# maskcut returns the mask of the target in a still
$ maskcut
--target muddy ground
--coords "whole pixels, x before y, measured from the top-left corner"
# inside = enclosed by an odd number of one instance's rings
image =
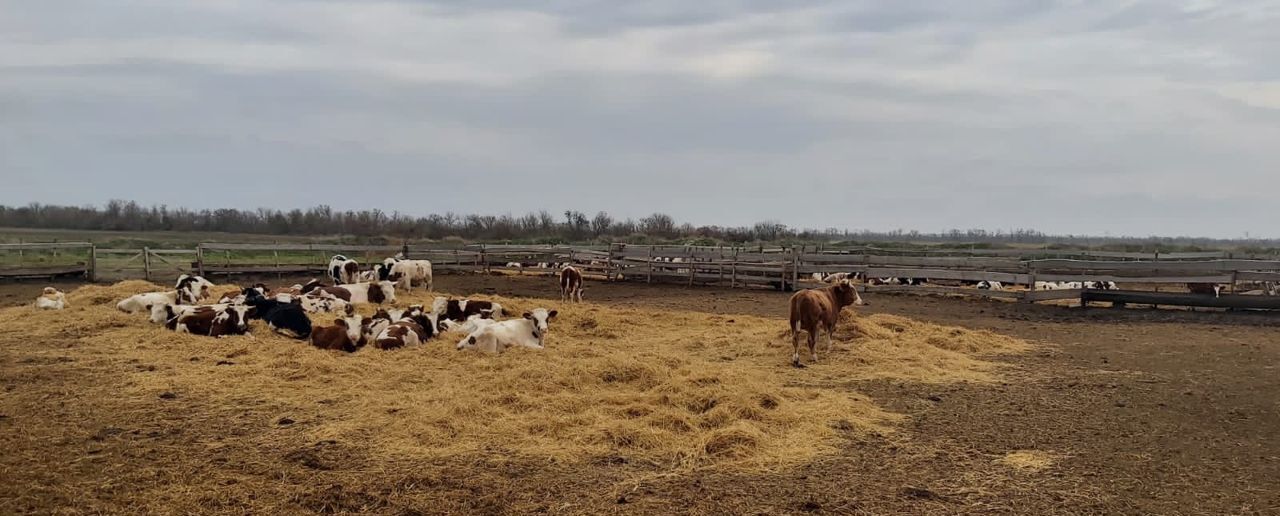
[[[433,466],[439,475],[406,479],[390,473],[386,490],[353,489],[335,481],[334,465],[298,468],[279,480],[300,485],[291,501],[298,511],[387,513],[714,514],[1280,514],[1280,314],[1204,312],[1038,306],[947,298],[881,295],[868,298],[867,312],[896,314],[932,322],[995,331],[1043,344],[1036,352],[1011,358],[1013,379],[1002,384],[933,386],[882,381],[853,384],[884,407],[910,416],[892,436],[849,436],[839,453],[796,469],[750,474],[643,475],[644,467],[618,460],[583,466],[486,459]],[[785,318],[786,295],[775,292],[588,282],[588,301]],[[552,279],[528,277],[441,276],[436,287],[448,291],[553,298],[558,294]],[[56,485],[41,493],[13,492],[7,480],[40,473],[15,469],[14,461],[2,460],[0,472],[0,513],[74,512],[77,501],[58,497]],[[0,352],[3,396],[20,396],[25,387],[13,380],[61,382],[75,366]],[[1046,469],[1017,470],[998,461],[1013,450],[1032,450],[1055,458]],[[153,461],[183,441],[160,438],[128,443],[138,461]],[[0,284],[0,305],[30,303],[44,283]],[[83,443],[67,441],[68,461],[83,460]],[[96,481],[103,470],[85,466],[82,481]],[[99,449],[115,437],[98,437],[88,448]],[[0,414],[1,433],[12,415]],[[414,489],[436,494],[405,495]]]

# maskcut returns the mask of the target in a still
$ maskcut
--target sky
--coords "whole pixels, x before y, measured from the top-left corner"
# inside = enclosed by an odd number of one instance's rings
[[[663,212],[695,224],[742,225],[772,219],[795,227],[861,229],[1033,228],[1052,233],[1280,238],[1280,2],[1273,0],[1168,0],[634,1],[118,0],[0,0],[0,204],[101,204],[112,198],[195,208],[291,208],[317,205],[413,214],[608,211],[619,219]]]

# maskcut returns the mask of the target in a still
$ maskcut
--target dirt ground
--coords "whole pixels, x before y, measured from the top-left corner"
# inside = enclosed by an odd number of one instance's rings
[[[948,298],[878,295],[863,312],[895,314],[930,322],[991,331],[1043,344],[1033,353],[1010,357],[1012,379],[995,385],[961,384],[937,386],[891,381],[860,381],[830,387],[857,389],[888,409],[907,416],[891,436],[849,434],[837,452],[796,468],[747,473],[646,474],[645,466],[621,459],[589,464],[565,464],[492,455],[426,465],[414,476],[386,470],[386,489],[352,488],[341,483],[322,441],[279,483],[303,488],[253,496],[287,496],[299,512],[447,513],[656,514],[1280,514],[1280,315],[1265,314],[1035,306]],[[113,466],[93,459],[105,449],[121,446],[132,460],[167,464],[171,454],[185,455],[185,470],[156,474],[155,490],[222,464],[215,445],[205,450],[161,428],[121,443],[130,415],[121,413],[116,427],[51,429],[41,435],[10,437],[20,447],[25,439],[54,439],[85,482],[108,482]],[[776,317],[784,328],[786,293],[588,282],[586,299],[603,304]],[[0,402],[17,400],[35,384],[58,382],[84,365],[55,359],[58,342],[48,342],[49,354],[28,357],[0,350]],[[57,497],[57,485],[39,493],[13,491],[10,481],[42,474],[16,468],[22,449],[8,448],[0,466],[0,513],[76,513],[76,500]],[[557,297],[552,279],[528,277],[440,276],[438,289],[518,297]],[[0,284],[0,305],[30,303],[44,283]],[[78,412],[77,397],[69,394],[44,400]],[[416,490],[444,493],[419,504],[404,493]],[[0,433],[5,433],[14,414],[0,414]],[[229,420],[228,427],[243,433],[245,427]],[[194,416],[174,410],[175,421]]]

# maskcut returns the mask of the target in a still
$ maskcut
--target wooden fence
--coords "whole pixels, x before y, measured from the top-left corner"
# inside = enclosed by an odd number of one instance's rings
[[[821,285],[817,278],[836,272],[858,272],[870,277],[928,278],[928,286],[867,286],[867,291],[966,295],[1033,302],[1060,299],[1084,299],[1082,290],[1036,290],[1037,281],[1105,281],[1153,288],[1190,283],[1226,283],[1233,294],[1243,285],[1280,282],[1280,256],[1231,257],[1227,252],[1166,253],[1126,253],[1062,250],[944,250],[935,254],[918,250],[785,248],[606,245],[602,246],[552,246],[472,245],[451,247],[410,245],[268,244],[202,243],[194,249],[102,249],[86,243],[0,245],[0,253],[18,253],[18,260],[0,260],[0,276],[37,277],[77,274],[96,280],[126,277],[169,278],[188,271],[210,276],[248,274],[324,274],[331,255],[342,254],[367,265],[392,255],[431,260],[437,273],[466,272],[553,275],[561,264],[572,263],[589,276],[601,280],[790,290]],[[74,251],[83,253],[83,260],[66,263],[49,260],[35,263],[26,256],[35,252],[69,255]],[[1009,290],[978,290],[965,284],[984,280],[1002,282]]]

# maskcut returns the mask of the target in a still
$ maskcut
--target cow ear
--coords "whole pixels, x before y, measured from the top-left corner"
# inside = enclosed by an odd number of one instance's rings
[[[553,319],[557,316],[558,312],[557,310],[552,310],[548,312],[548,319]]]
[[[338,326],[347,327],[347,324],[345,320],[341,319],[335,319],[334,324]]]
[[[524,312],[523,314],[523,318],[532,320],[533,319],[533,315],[529,312]]]

